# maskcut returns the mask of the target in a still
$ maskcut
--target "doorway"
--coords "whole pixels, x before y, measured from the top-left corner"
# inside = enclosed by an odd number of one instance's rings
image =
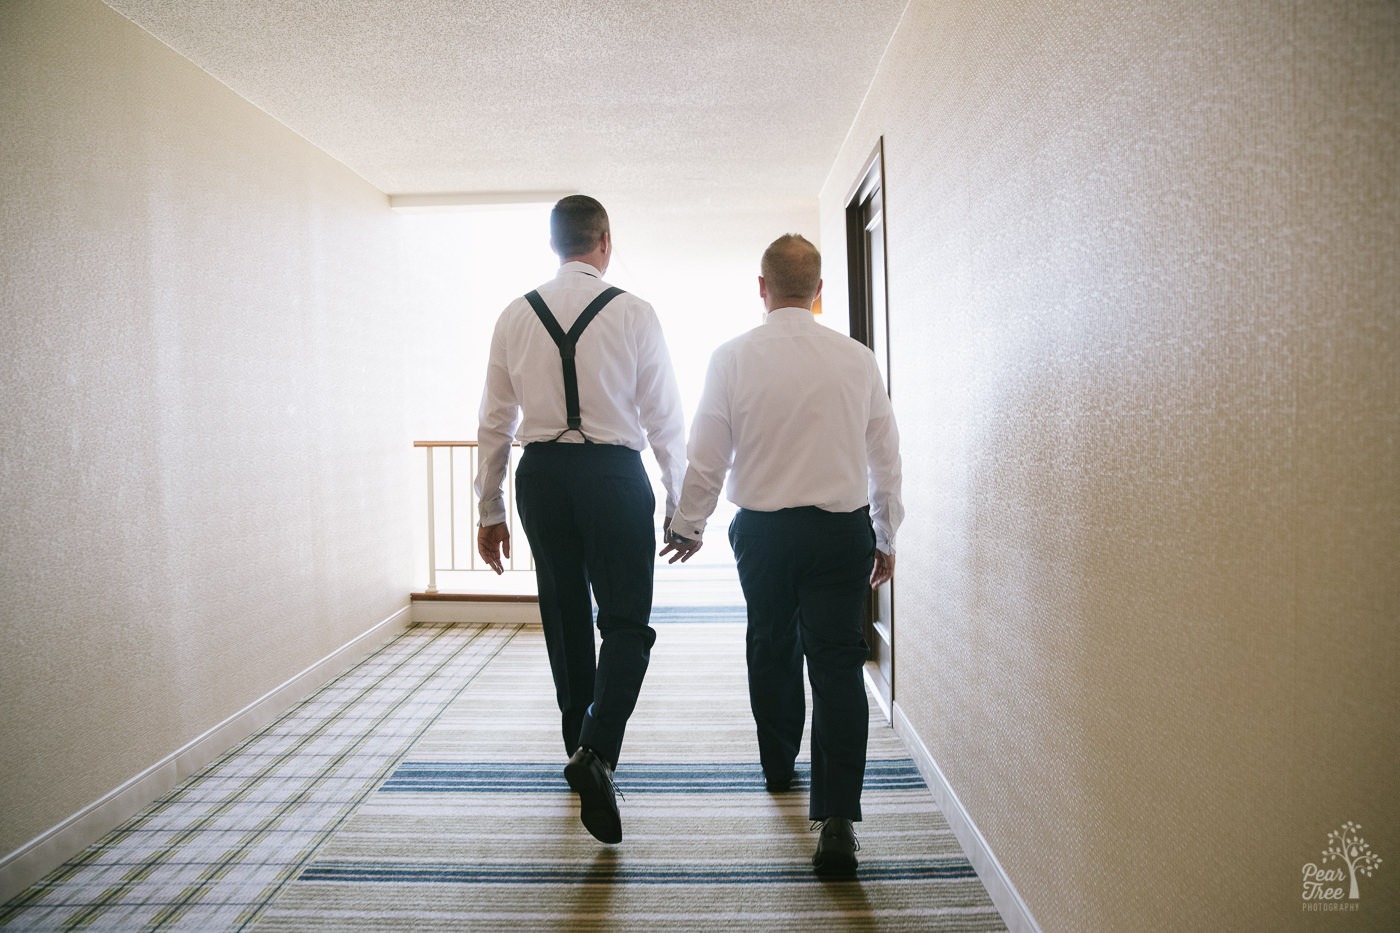
[[[887,292],[883,176],[883,142],[882,138],[864,165],[847,203],[846,218],[850,326],[851,336],[869,346],[876,356],[887,392],[891,389]],[[870,649],[867,671],[887,718],[891,715],[894,690],[894,659],[895,641],[893,580],[871,592],[866,611],[865,636]]]

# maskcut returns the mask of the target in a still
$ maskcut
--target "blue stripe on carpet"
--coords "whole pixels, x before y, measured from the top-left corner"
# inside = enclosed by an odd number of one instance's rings
[[[552,864],[471,865],[444,863],[407,863],[395,864],[324,861],[312,863],[298,877],[299,882],[460,884],[612,884],[623,883],[643,885],[690,884],[762,884],[824,881],[805,865],[742,864],[738,865],[673,865],[592,867]],[[861,861],[859,880],[960,880],[977,878],[975,870],[965,858],[931,860]]]
[[[562,763],[504,763],[403,761],[380,788],[381,792],[444,793],[557,793],[563,786]],[[747,763],[667,764],[623,763],[616,775],[626,793],[687,793],[692,794],[761,791],[764,782],[759,765]],[[868,761],[864,789],[871,790],[926,789],[925,783],[911,759]],[[808,783],[808,770],[799,767],[797,785]]]

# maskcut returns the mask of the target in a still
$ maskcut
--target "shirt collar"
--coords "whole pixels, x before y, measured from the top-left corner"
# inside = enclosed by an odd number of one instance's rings
[[[590,264],[577,260],[563,263],[558,270],[561,275],[566,272],[576,272],[586,274],[597,278],[601,278],[602,272]]]
[[[771,323],[783,325],[792,324],[799,324],[804,322],[815,323],[815,318],[810,309],[798,307],[787,307],[771,310],[764,319],[765,324]]]

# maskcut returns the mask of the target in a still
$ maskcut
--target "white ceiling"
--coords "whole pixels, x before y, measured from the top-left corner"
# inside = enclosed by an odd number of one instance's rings
[[[814,200],[855,115],[908,0],[510,0],[104,0],[112,7],[388,194],[586,191],[599,197],[691,209],[769,206]]]

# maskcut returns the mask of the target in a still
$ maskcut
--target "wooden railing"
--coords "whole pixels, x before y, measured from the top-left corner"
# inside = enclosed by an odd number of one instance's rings
[[[424,448],[426,455],[428,559],[428,593],[438,593],[437,576],[440,572],[481,572],[495,576],[476,551],[476,537],[479,514],[473,485],[480,465],[476,441],[414,441],[414,448]],[[506,475],[505,499],[508,512],[507,520],[513,554],[505,563],[507,575],[533,571],[532,556],[516,512],[513,484],[520,448],[516,446],[511,449],[511,463]]]

